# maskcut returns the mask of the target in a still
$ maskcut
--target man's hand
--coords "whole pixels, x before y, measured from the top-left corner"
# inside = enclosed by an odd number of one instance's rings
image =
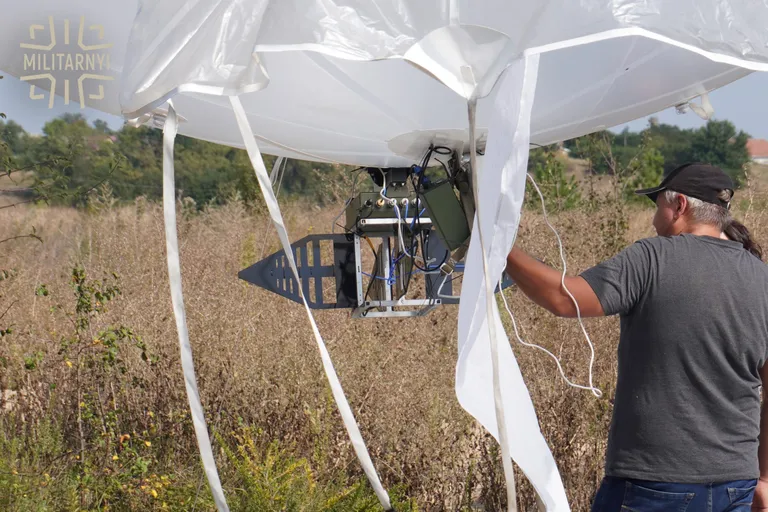
[[[752,511],[768,511],[768,480],[763,480],[762,478],[758,480],[756,489],[754,495],[752,506]]]

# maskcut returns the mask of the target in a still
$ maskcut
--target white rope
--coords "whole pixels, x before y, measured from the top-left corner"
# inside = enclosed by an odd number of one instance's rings
[[[348,402],[345,396],[328,351],[320,333],[313,315],[306,300],[286,228],[260,152],[242,104],[237,96],[231,96],[230,101],[245,145],[274,225],[276,229],[290,267],[295,279],[319,349],[323,366],[334,398],[358,459],[382,507],[387,511],[392,510],[388,495],[381,483]]]
[[[515,481],[505,417],[499,370],[498,341],[495,322],[493,316],[493,299],[496,280],[491,280],[488,268],[488,259],[485,247],[480,211],[478,187],[479,179],[476,150],[476,99],[468,100],[469,133],[470,143],[470,162],[472,173],[472,187],[476,205],[477,227],[482,258],[486,304],[486,320],[489,330],[492,365],[492,374],[495,410],[504,472],[505,477],[509,512],[517,512]]]
[[[535,344],[524,341],[519,333],[516,320],[508,304],[507,298],[503,292],[501,294],[505,308],[511,319],[515,335],[517,339],[522,345],[542,351],[551,357],[555,362],[562,378],[570,387],[591,391],[595,390],[593,388],[571,382],[565,374],[560,361],[555,355],[545,348]]]
[[[448,279],[452,275],[452,271],[451,273],[445,273],[441,281],[436,294],[438,298],[445,299],[460,299],[460,296],[450,296],[442,294],[442,290]]]
[[[182,367],[191,415],[204,470],[218,511],[225,512],[229,511],[217,470],[197,385],[191,346],[189,340],[183,297],[176,220],[174,161],[174,143],[177,132],[178,122],[175,110],[170,102],[164,126],[163,145],[163,202],[168,271],[173,309],[179,339]]]
[[[578,321],[586,340],[590,350],[589,377],[589,382],[588,386],[584,386],[572,383],[565,375],[559,359],[547,350],[537,345],[528,343],[522,340],[518,333],[517,327],[514,316],[511,311],[507,303],[506,298],[502,292],[502,297],[507,311],[512,319],[514,330],[518,341],[524,345],[539,349],[550,355],[555,361],[562,377],[568,385],[580,389],[589,390],[598,398],[602,398],[602,391],[594,386],[593,381],[593,369],[595,358],[595,351],[593,343],[584,325],[581,315],[578,303],[565,283],[565,279],[567,271],[567,264],[563,244],[560,235],[550,222],[547,213],[543,195],[539,187],[530,173],[526,175],[531,182],[539,196],[541,203],[543,215],[546,224],[555,235],[559,248],[559,252],[563,267],[561,275],[561,286],[574,304],[577,314]]]

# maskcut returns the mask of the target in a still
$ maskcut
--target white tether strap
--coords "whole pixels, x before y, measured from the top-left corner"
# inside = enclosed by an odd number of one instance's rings
[[[452,26],[459,25],[460,14],[459,4],[459,0],[448,0],[449,22]]]
[[[489,331],[492,366],[492,375],[495,411],[504,472],[506,482],[508,505],[508,512],[517,512],[515,482],[504,409],[499,370],[498,343],[495,319],[493,318],[494,290],[498,279],[491,279],[488,270],[488,255],[484,241],[482,225],[480,218],[481,208],[477,207],[475,212],[478,218],[477,229],[481,249],[485,290],[487,323]],[[472,173],[472,187],[476,206],[480,205],[478,192],[479,170],[477,165],[476,130],[476,110],[477,104],[475,98],[468,101],[470,151],[470,161]]]
[[[178,124],[175,110],[169,101],[168,113],[164,124],[163,147],[163,202],[167,255],[168,270],[174,315],[179,339],[182,367],[187,395],[198,445],[204,469],[218,512],[228,512],[229,510],[220,481],[216,466],[195,376],[193,357],[189,339],[183,297],[177,232],[176,215],[174,164],[174,144]]]
[[[385,510],[392,510],[388,494],[382,485],[360,432],[352,411],[348,403],[328,352],[311,311],[306,301],[287,232],[277,200],[260,152],[242,104],[237,96],[231,96],[230,99],[245,146],[252,164],[273,223],[277,232],[295,279],[319,349],[323,366],[338,408],[356,454],[370,483],[376,494],[380,503]]]
[[[277,158],[274,164],[271,172],[269,176],[271,185],[274,189],[278,182],[278,177],[280,173],[281,168],[286,160],[284,157],[277,157]]]

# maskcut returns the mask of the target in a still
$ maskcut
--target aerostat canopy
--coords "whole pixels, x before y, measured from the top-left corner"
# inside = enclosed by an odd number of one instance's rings
[[[57,84],[44,77],[31,81],[42,93],[54,87],[56,94],[110,113],[136,118],[172,98],[183,121],[179,133],[242,148],[229,103],[221,95],[239,94],[264,152],[308,160],[387,166],[409,165],[418,159],[429,141],[455,147],[467,143],[466,97],[479,96],[478,133],[484,136],[500,73],[520,54],[541,54],[531,125],[531,142],[541,144],[566,139],[635,119],[691,99],[768,65],[768,8],[751,2],[712,0],[666,0],[605,2],[557,0],[539,2],[499,0],[256,0],[170,0],[93,2],[85,0],[35,0],[6,4],[0,24],[0,69],[17,77],[48,74],[42,65],[34,70],[25,56],[50,53],[89,53],[79,47],[82,24],[82,43],[89,47],[108,43],[109,69],[95,73],[109,79],[79,78],[86,73],[73,71],[67,92],[60,73],[51,73]],[[23,49],[22,44],[37,44],[38,50]],[[69,20],[68,37],[65,42],[65,20]]]
[[[242,145],[227,100],[213,95],[239,93],[262,149],[268,153],[302,159],[385,166],[409,165],[420,159],[429,141],[453,147],[467,144],[466,97],[479,96],[478,133],[485,134],[500,72],[522,54],[541,54],[531,125],[531,142],[543,144],[570,138],[635,119],[688,100],[746,75],[749,69],[768,69],[768,9],[753,7],[744,2],[673,0],[602,2],[560,0],[540,2],[497,0],[280,0],[230,0],[212,3],[182,0],[146,1],[138,14],[130,40],[120,97],[123,114],[136,116],[174,96],[178,111],[188,118],[180,133],[235,146]]]

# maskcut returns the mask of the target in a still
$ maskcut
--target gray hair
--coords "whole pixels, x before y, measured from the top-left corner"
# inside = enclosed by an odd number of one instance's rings
[[[715,226],[724,231],[732,223],[732,218],[729,210],[718,205],[713,204],[670,190],[664,190],[665,198],[668,202],[675,202],[678,196],[683,195],[686,197],[689,207],[689,213],[694,223],[711,225]],[[733,193],[727,189],[720,192],[718,198],[725,201],[730,201]]]

